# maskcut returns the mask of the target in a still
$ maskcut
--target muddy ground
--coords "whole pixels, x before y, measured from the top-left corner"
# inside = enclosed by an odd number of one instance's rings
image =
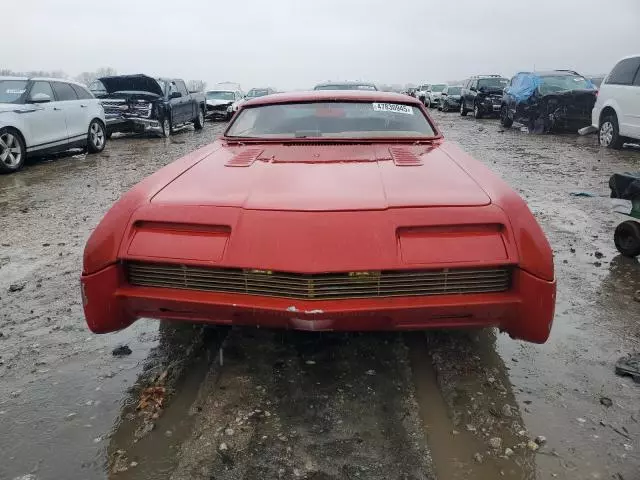
[[[33,161],[20,173],[0,177],[0,479],[252,479],[256,478],[357,479],[640,479],[640,385],[613,373],[617,358],[640,350],[640,304],[632,299],[640,286],[640,263],[618,256],[612,241],[613,229],[623,218],[610,213],[607,180],[612,172],[640,169],[640,149],[608,152],[597,147],[595,138],[570,135],[529,135],[515,128],[503,132],[495,119],[477,120],[434,112],[446,136],[497,171],[526,198],[549,237],[555,252],[559,292],[556,318],[550,341],[541,346],[518,342],[494,331],[389,334],[322,334],[241,329],[213,329],[143,320],[121,333],[93,336],[84,325],[78,283],[83,244],[105,211],[127,189],[158,168],[214,139],[224,125],[209,123],[201,133],[188,128],[168,140],[137,137],[114,138],[100,156],[66,155]],[[116,358],[113,348],[127,344],[133,353]],[[594,196],[573,196],[583,191]]]

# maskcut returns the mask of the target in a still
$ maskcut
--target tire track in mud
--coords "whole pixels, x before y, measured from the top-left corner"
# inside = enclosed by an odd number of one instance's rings
[[[194,427],[191,434],[181,439],[175,438],[170,450],[176,454],[173,473],[137,470],[135,478],[210,479],[299,478],[322,480],[352,478],[426,480],[434,478],[430,455],[425,442],[413,389],[408,351],[400,335],[318,334],[241,329],[234,329],[226,339],[222,366],[217,360],[200,386],[196,399],[189,409]]]
[[[490,329],[472,331],[428,332],[422,336],[412,335],[406,339],[410,349],[414,380],[420,407],[420,415],[427,433],[427,441],[434,457],[435,468],[438,478],[448,480],[467,479],[490,480],[501,478],[517,480],[531,480],[536,479],[534,453],[527,444],[529,440],[523,422],[505,366],[495,350],[495,331]],[[492,439],[500,439],[500,448],[489,445]]]
[[[521,419],[504,366],[494,349],[495,336],[492,331],[465,333],[344,334],[277,331],[240,328],[231,330],[223,344],[223,356],[218,356],[218,341],[209,342],[199,360],[183,371],[186,378],[176,379],[175,394],[150,436],[135,444],[135,427],[123,421],[113,436],[110,452],[123,451],[139,465],[111,478],[153,478],[225,480],[264,478],[325,480],[354,478],[420,480],[435,479],[535,479],[533,453],[526,448]],[[489,447],[488,439],[499,436],[503,444],[500,450]],[[508,404],[509,415],[501,414]],[[505,448],[514,450],[506,457]]]

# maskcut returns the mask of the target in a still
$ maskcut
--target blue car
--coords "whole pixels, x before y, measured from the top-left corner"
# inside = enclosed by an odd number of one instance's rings
[[[591,112],[596,101],[597,89],[590,80],[573,71],[567,70],[556,70],[541,72],[521,72],[515,75],[504,90],[500,112],[501,124],[508,129],[514,122],[520,123],[528,127],[531,132],[540,133],[555,130],[571,130],[576,131],[591,124]]]

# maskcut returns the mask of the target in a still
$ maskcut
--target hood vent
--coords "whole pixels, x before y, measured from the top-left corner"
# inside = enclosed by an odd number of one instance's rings
[[[262,154],[263,150],[261,149],[246,149],[237,154],[229,160],[226,164],[226,166],[235,167],[247,167],[253,164],[256,159]]]
[[[394,162],[398,166],[419,166],[423,164],[422,160],[417,155],[406,148],[402,147],[390,147],[389,151]]]

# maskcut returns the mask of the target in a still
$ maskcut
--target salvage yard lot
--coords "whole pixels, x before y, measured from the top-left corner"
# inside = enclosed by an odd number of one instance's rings
[[[200,133],[189,128],[170,138],[116,137],[99,156],[62,156],[32,163],[20,173],[0,178],[0,423],[0,478],[13,478],[31,473],[38,479],[106,478],[106,471],[118,471],[114,478],[371,478],[514,478],[636,478],[640,467],[640,389],[629,379],[614,376],[613,365],[620,356],[640,350],[640,304],[632,299],[640,284],[640,264],[617,254],[611,236],[620,219],[609,212],[607,180],[612,173],[640,169],[640,150],[611,151],[598,148],[594,137],[528,135],[517,129],[503,130],[496,120],[476,120],[434,112],[443,134],[501,175],[526,199],[554,247],[559,300],[550,341],[544,345],[523,344],[494,332],[337,335],[241,330],[227,332],[142,321],[119,334],[92,336],[84,324],[78,281],[84,242],[105,212],[120,195],[152,172],[218,137],[225,124],[207,123]],[[122,343],[131,347],[132,355],[114,358],[111,350]],[[582,191],[596,196],[573,196]],[[142,397],[142,412],[135,412]]]

